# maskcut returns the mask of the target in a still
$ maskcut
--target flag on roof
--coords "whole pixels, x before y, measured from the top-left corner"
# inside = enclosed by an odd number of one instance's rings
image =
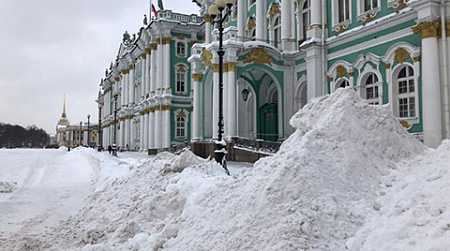
[[[154,14],[157,18],[158,17],[158,13],[154,5],[152,3],[151,5],[151,10]]]

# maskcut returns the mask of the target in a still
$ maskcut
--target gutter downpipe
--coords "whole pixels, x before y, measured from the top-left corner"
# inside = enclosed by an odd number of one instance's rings
[[[443,64],[442,68],[444,95],[444,108],[445,128],[446,132],[445,133],[447,139],[450,138],[450,118],[449,89],[448,80],[449,78],[447,68],[448,70],[448,60],[447,55],[448,57],[447,46],[447,40],[445,16],[446,0],[441,0],[441,24],[442,44]]]
[[[322,79],[323,91],[322,95],[328,94],[327,93],[327,86],[326,69],[326,65],[325,67],[326,61],[326,57],[325,53],[326,53],[325,46],[325,42],[326,22],[326,4],[325,0],[322,0],[322,34],[321,38],[322,54]]]

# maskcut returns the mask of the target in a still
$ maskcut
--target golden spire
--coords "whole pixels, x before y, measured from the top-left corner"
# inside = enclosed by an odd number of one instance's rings
[[[68,120],[66,115],[65,102],[65,94],[64,94],[63,109],[62,115],[60,119],[60,123],[63,122],[67,122]]]

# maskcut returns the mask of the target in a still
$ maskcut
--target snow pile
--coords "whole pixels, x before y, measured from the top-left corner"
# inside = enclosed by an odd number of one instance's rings
[[[129,171],[121,176],[103,182],[88,199],[87,205],[76,215],[60,225],[46,243],[62,249],[105,250],[298,250],[306,249],[335,250],[345,250],[346,243],[373,213],[377,207],[376,194],[382,184],[388,184],[390,169],[395,167],[395,162],[412,154],[418,154],[424,150],[422,144],[409,136],[390,113],[387,107],[369,106],[350,89],[342,89],[333,94],[314,100],[292,118],[291,125],[298,129],[282,146],[279,152],[272,157],[263,159],[256,163],[253,169],[234,172],[232,177],[226,176],[217,164],[200,160],[187,151],[179,158],[169,153],[158,154],[152,161],[137,165],[123,160],[115,166],[132,166]],[[100,169],[111,168],[107,158],[100,160]]]
[[[436,150],[430,149],[423,155],[418,156],[414,159],[402,162],[398,165],[398,169],[392,171],[376,202],[379,212],[348,242],[352,250],[447,250],[450,246],[450,198],[447,194],[450,190],[450,140],[445,140]]]
[[[0,181],[0,193],[12,193],[13,191],[17,189],[17,182],[4,182]]]

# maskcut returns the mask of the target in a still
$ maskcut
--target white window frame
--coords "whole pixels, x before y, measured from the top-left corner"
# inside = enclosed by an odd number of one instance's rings
[[[357,20],[365,22],[368,21],[373,18],[377,15],[377,13],[381,11],[381,0],[358,0],[357,3],[357,9],[358,11],[357,16]],[[371,8],[366,10],[366,6],[365,1],[371,1],[372,5]],[[377,6],[375,7],[373,7],[373,6],[375,2]]]
[[[270,36],[271,44],[277,48],[280,48],[281,46],[281,16],[282,15],[278,14],[274,16],[270,23],[270,27],[269,28],[270,32]],[[275,22],[278,21],[278,23]]]
[[[189,116],[189,112],[185,109],[177,109],[177,110],[173,112],[174,120],[174,134],[175,138],[179,141],[183,141],[187,139],[188,137],[188,130]],[[178,121],[178,118],[182,118],[185,120],[183,121]],[[182,132],[184,134],[179,134]],[[178,124],[181,123],[183,124]]]
[[[332,3],[332,26],[333,30],[338,31],[342,28],[346,29],[348,26],[352,21],[352,1],[350,0],[342,0],[344,1],[348,1],[348,19],[347,19],[340,21],[339,18],[339,7],[338,0],[333,0]]]
[[[179,40],[177,41],[176,41],[175,45],[176,53],[177,57],[181,58],[185,58],[187,55],[186,50],[187,52],[187,48],[186,43],[180,40]],[[184,53],[180,52],[181,48],[182,48],[183,51],[184,49]],[[178,46],[180,45],[179,44],[183,45],[183,47]]]
[[[381,105],[382,103],[381,95],[382,91],[382,84],[380,76],[375,72],[368,72],[363,75],[360,86],[361,97],[366,100],[369,104],[374,105]],[[374,94],[375,96],[371,98],[367,97],[368,91],[366,91],[370,88],[374,88]],[[376,78],[376,81],[368,86],[367,83],[368,79],[371,75],[372,76]]]
[[[416,71],[413,65],[405,63],[396,67],[396,68],[393,72],[393,84],[394,104],[395,108],[394,109],[394,116],[400,119],[408,120],[413,119],[417,119],[419,110],[418,103],[418,87],[416,77]],[[403,93],[399,93],[399,77],[400,71],[404,69],[404,68],[412,70],[413,74],[409,77],[408,75],[400,80],[407,82],[406,88],[407,92]],[[400,111],[400,100],[405,100],[406,98],[407,104],[407,116],[401,116]],[[410,99],[414,97],[414,113],[415,114],[411,115]],[[410,91],[409,81],[413,81],[414,91]]]
[[[298,34],[299,40],[306,40],[307,38],[307,32],[309,29],[311,22],[311,0],[303,0],[298,6],[299,11],[298,12],[299,33]],[[304,15],[307,15],[308,22],[305,26],[304,21]],[[308,7],[305,9],[304,7],[306,3],[308,3]]]

